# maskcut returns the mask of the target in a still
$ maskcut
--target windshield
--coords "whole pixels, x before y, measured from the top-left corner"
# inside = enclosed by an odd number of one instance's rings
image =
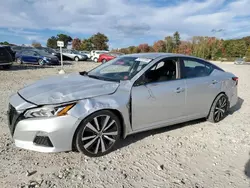
[[[55,53],[56,51],[50,48],[44,48],[44,51],[47,51],[49,53]]]
[[[94,78],[99,79],[114,81],[126,80],[130,80],[132,78],[149,63],[153,60],[152,59],[144,58],[132,57],[128,56],[124,56],[112,60],[105,63],[90,71],[87,75]]]
[[[48,56],[51,55],[47,52],[43,50],[37,50],[36,52],[43,56]]]
[[[79,54],[81,53],[75,50],[73,50],[71,51],[75,54]]]

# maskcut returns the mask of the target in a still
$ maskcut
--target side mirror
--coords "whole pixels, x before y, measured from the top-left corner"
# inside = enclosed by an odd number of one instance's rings
[[[139,76],[138,80],[134,83],[134,86],[138,86],[143,85],[147,83],[146,79],[147,81],[147,79],[144,73],[143,76],[142,74],[140,78]]]

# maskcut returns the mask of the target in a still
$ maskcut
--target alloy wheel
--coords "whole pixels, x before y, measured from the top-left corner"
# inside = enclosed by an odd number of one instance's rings
[[[214,114],[214,120],[215,122],[219,122],[221,120],[226,116],[227,108],[227,98],[224,96],[222,96],[217,102],[215,107]]]
[[[44,64],[44,60],[43,59],[39,59],[38,64],[41,66],[45,65]]]
[[[101,153],[103,153],[110,149],[115,143],[118,138],[118,126],[116,120],[111,117],[112,116],[106,115],[102,115],[94,117],[91,121],[87,123],[82,132],[82,144],[85,150],[90,153],[95,155]]]

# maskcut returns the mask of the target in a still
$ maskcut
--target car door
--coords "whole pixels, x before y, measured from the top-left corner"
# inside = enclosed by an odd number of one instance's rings
[[[41,58],[40,54],[37,53],[37,52],[32,52],[31,55],[30,59],[31,57],[31,62],[34,63],[38,63],[39,58]]]
[[[212,74],[214,70],[213,66],[209,63],[199,59],[186,57],[181,59],[181,77],[185,80],[187,88],[186,95],[186,104],[185,115],[192,117],[198,117],[197,118],[206,116],[208,113],[210,108],[213,101],[220,91],[220,81],[216,77],[216,76]]]
[[[166,58],[158,62],[141,76],[134,84],[132,88],[131,94],[132,102],[132,125],[134,130],[138,130],[156,127],[163,126],[170,122],[173,122],[181,120],[185,103],[185,81],[180,79],[179,78],[179,65],[178,58]]]
[[[30,63],[31,59],[30,58],[30,51],[29,51],[25,50],[27,51],[22,51],[21,53],[22,61],[26,63]]]

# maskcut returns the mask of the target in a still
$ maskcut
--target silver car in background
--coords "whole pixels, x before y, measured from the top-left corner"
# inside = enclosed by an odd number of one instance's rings
[[[79,53],[79,52],[75,50],[63,49],[62,50],[62,55],[71,59],[75,61],[84,61],[88,59],[87,55]]]
[[[238,78],[233,74],[225,71],[213,64],[198,58],[176,54],[158,53],[144,53],[138,54],[123,55],[97,67],[89,72],[74,73],[66,75],[60,75],[41,80],[22,89],[18,93],[11,96],[8,111],[9,127],[16,146],[22,148],[43,152],[57,152],[75,149],[91,157],[103,156],[113,150],[121,139],[135,133],[158,128],[205,117],[210,122],[218,122],[225,118],[229,109],[236,104],[238,99],[237,92]]]

